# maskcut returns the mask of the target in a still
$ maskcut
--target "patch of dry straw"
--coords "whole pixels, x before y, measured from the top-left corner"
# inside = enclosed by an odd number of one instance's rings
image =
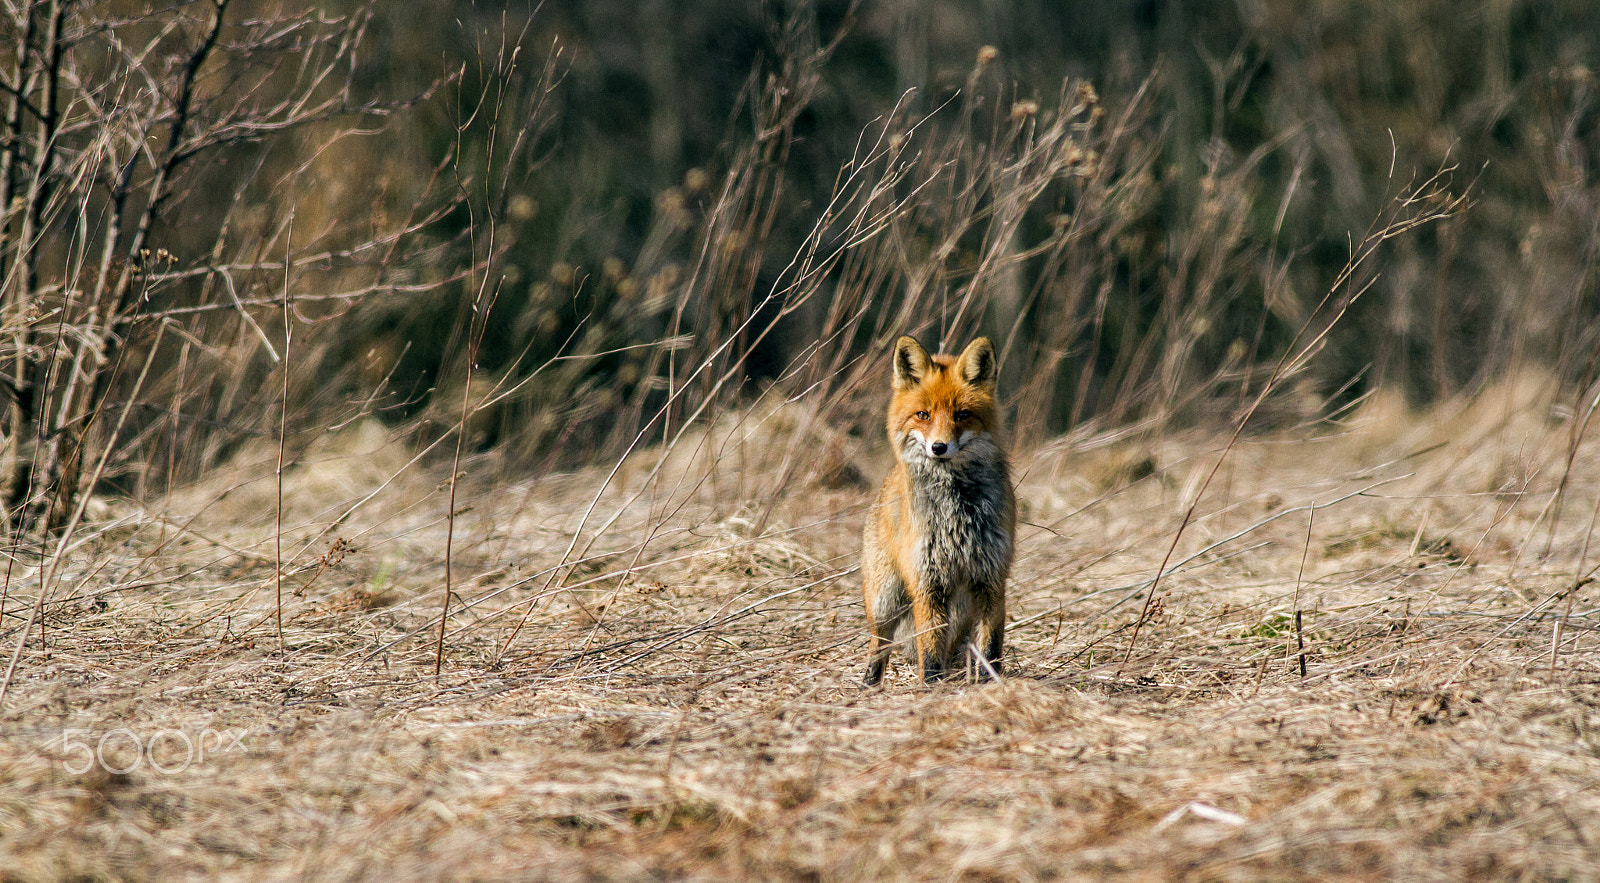
[[[865,644],[853,567],[868,490],[801,470],[780,490],[762,473],[728,474],[735,455],[757,470],[787,445],[818,444],[806,421],[754,415],[695,440],[703,456],[647,454],[629,469],[531,477],[496,475],[491,462],[467,464],[444,677],[431,677],[445,534],[446,483],[370,425],[328,442],[286,481],[284,653],[277,652],[268,452],[153,510],[113,502],[65,562],[11,687],[0,733],[0,863],[12,878],[197,876],[651,878],[1063,878],[1483,879],[1600,877],[1600,702],[1591,529],[1600,494],[1593,444],[1582,445],[1563,485],[1572,429],[1534,383],[1513,383],[1426,416],[1378,401],[1318,436],[1264,438],[1236,446],[1202,500],[1134,645],[1130,641],[1156,566],[1223,442],[1211,435],[1080,442],[1019,460],[1025,527],[1010,601],[1009,670],[1003,684],[920,687],[902,664],[878,691],[857,688]],[[8,585],[3,632],[10,646],[38,585],[24,556]]]

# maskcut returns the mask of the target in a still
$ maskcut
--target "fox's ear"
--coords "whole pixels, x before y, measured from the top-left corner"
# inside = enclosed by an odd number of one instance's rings
[[[914,388],[931,367],[931,361],[925,349],[914,339],[908,336],[902,336],[896,344],[893,360],[893,385],[895,389],[907,389]]]
[[[995,385],[997,372],[995,352],[989,338],[981,337],[972,341],[964,350],[958,359],[957,368],[957,376],[967,383],[978,386],[991,386]]]

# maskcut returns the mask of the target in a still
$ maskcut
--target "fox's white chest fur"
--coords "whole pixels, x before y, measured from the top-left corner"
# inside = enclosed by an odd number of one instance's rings
[[[917,558],[919,571],[931,592],[964,592],[974,585],[994,585],[1002,580],[1009,567],[1013,546],[1007,515],[1008,468],[991,440],[985,439],[966,444],[967,457],[945,461],[920,457],[907,463],[911,476],[913,521],[922,528]],[[981,456],[984,447],[991,456]]]

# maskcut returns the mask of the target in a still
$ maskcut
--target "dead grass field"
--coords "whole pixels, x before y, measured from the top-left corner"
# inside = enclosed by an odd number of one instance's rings
[[[1221,452],[1223,434],[1146,439],[1076,438],[1019,458],[1025,523],[1011,597],[1008,672],[1003,684],[920,687],[902,663],[877,691],[859,689],[865,642],[854,563],[868,490],[851,471],[880,472],[846,440],[803,431],[786,411],[753,412],[617,471],[506,476],[489,461],[467,464],[451,546],[452,604],[442,677],[432,671],[447,538],[448,471],[421,467],[376,425],[351,426],[312,445],[284,478],[282,649],[276,619],[274,449],[247,451],[210,482],[143,505],[107,500],[65,558],[10,683],[0,720],[0,861],[7,879],[111,878],[962,879],[1600,879],[1600,642],[1590,540],[1600,492],[1594,444],[1582,445],[1560,497],[1572,423],[1530,380],[1421,416],[1375,399],[1341,424],[1241,441],[1204,494],[1135,642],[1134,623],[1187,505]],[[40,589],[36,556],[12,562],[1,636],[8,657]],[[809,451],[782,488],[782,452]]]

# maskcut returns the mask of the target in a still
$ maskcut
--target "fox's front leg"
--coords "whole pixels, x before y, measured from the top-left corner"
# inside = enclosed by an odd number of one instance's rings
[[[973,651],[982,653],[984,661],[988,663],[987,667],[981,662],[977,662],[979,680],[987,680],[990,676],[990,668],[996,676],[1002,673],[1003,638],[1005,623],[1005,610],[1003,598],[993,603],[980,614],[973,638]]]
[[[870,688],[880,682],[887,662],[893,650],[894,638],[900,624],[907,612],[908,604],[904,582],[884,569],[869,567],[864,578],[867,621],[871,638],[864,684]]]
[[[919,666],[923,679],[926,683],[934,683],[948,675],[949,656],[946,645],[946,634],[949,628],[948,617],[948,602],[942,587],[924,582],[911,589],[913,622],[916,630],[915,644]]]
[[[866,673],[863,682],[864,686],[871,687],[877,685],[881,680],[889,657],[892,651],[892,634],[886,636],[880,626],[874,623],[869,623],[872,632]]]

